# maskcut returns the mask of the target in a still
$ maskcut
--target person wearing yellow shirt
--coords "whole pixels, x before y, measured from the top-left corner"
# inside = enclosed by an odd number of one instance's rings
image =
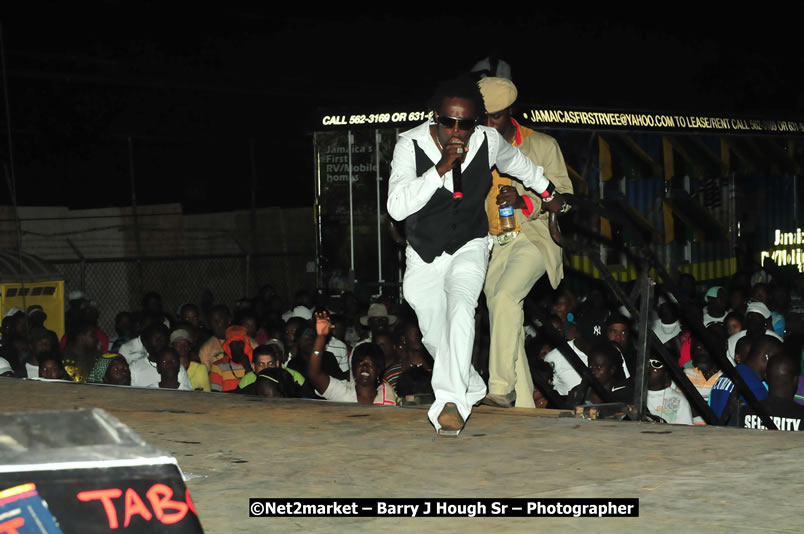
[[[190,337],[188,332],[182,328],[171,333],[170,338],[170,346],[176,350],[180,357],[181,364],[185,369],[190,380],[193,389],[207,392],[211,391],[208,371],[205,365],[191,360],[191,353],[189,349],[181,350],[185,348],[184,343],[188,348],[190,344]]]

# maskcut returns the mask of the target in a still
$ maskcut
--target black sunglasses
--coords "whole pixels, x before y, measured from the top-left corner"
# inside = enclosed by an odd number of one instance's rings
[[[476,119],[462,119],[453,117],[445,116],[439,116],[438,121],[441,125],[448,129],[454,128],[455,124],[458,124],[459,129],[466,131],[471,130],[477,123]]]

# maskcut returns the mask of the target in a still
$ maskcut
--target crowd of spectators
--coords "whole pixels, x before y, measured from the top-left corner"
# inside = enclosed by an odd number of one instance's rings
[[[163,308],[161,296],[153,291],[144,296],[141,309],[116,313],[114,332],[108,334],[99,327],[97,306],[80,291],[70,292],[65,317],[66,333],[60,338],[46,326],[47,317],[41,306],[8,309],[2,323],[2,345],[0,349],[0,376],[125,386],[332,400],[385,405],[432,400],[430,381],[433,361],[422,343],[422,336],[412,312],[408,307],[402,315],[388,314],[389,302],[374,303],[363,309],[351,293],[330,297],[299,290],[288,309],[270,286],[264,286],[255,298],[238,300],[233,307],[218,303],[205,310],[193,303],[184,304],[173,314]],[[326,311],[325,320],[317,325],[313,315],[315,309]]]
[[[47,317],[41,306],[8,310],[2,322],[0,376],[126,386],[365,403],[377,405],[426,404],[434,399],[430,382],[433,364],[410,306],[388,298],[362,303],[353,293],[297,292],[292,303],[286,303],[267,285],[254,298],[204,308],[186,302],[174,314],[163,309],[161,296],[153,291],[144,296],[141,309],[116,313],[114,332],[104,332],[98,325],[98,308],[81,292],[71,292],[65,316],[66,334],[60,338],[47,327]],[[704,424],[704,419],[673,377],[671,364],[684,374],[722,423],[751,428],[764,428],[764,424],[725,370],[732,365],[780,430],[801,430],[804,417],[804,381],[801,376],[804,329],[804,274],[776,277],[763,270],[755,274],[737,273],[721,286],[702,287],[689,275],[681,275],[672,292],[658,285],[649,327],[672,357],[670,362],[651,349],[646,363],[647,409],[654,418],[672,424]],[[635,326],[625,308],[614,303],[605,289],[592,284],[577,294],[563,286],[555,291],[538,284],[525,303],[526,348],[537,408],[573,409],[580,405],[613,402],[633,403],[637,359]],[[477,309],[473,365],[488,380],[488,314],[482,297]]]

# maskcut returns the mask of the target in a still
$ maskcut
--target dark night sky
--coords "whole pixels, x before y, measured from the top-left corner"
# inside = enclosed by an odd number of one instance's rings
[[[250,175],[249,138],[255,138],[259,205],[311,205],[312,198],[311,119],[318,106],[422,106],[437,80],[452,77],[491,53],[510,62],[521,99],[544,105],[762,115],[780,118],[801,117],[804,106],[799,78],[803,61],[793,16],[753,14],[749,17],[659,13],[679,8],[676,4],[654,6],[651,14],[545,8],[527,15],[508,11],[505,22],[438,11],[428,17],[332,14],[278,16],[269,8],[238,7],[231,2],[209,7],[202,3],[166,8],[166,2],[144,1],[80,2],[30,1],[23,10],[0,12],[6,56],[19,204],[87,206],[124,205],[130,200],[128,136],[133,136],[138,202],[146,203],[181,201],[189,211],[247,207]],[[0,159],[7,160],[6,112],[2,110]],[[0,204],[8,204],[8,190],[0,187]]]

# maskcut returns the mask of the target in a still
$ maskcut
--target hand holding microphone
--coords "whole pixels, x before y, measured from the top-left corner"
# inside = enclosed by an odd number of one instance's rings
[[[453,137],[442,147],[442,157],[436,165],[436,168],[440,176],[444,176],[446,173],[455,168],[456,162],[461,163],[465,160],[468,150],[467,146],[458,137]]]
[[[461,165],[466,158],[467,148],[463,141],[457,137],[452,137],[444,147],[442,151],[442,158],[436,166],[440,176],[444,176],[449,170],[452,170],[453,188],[453,198],[457,200],[462,199],[461,172]]]

